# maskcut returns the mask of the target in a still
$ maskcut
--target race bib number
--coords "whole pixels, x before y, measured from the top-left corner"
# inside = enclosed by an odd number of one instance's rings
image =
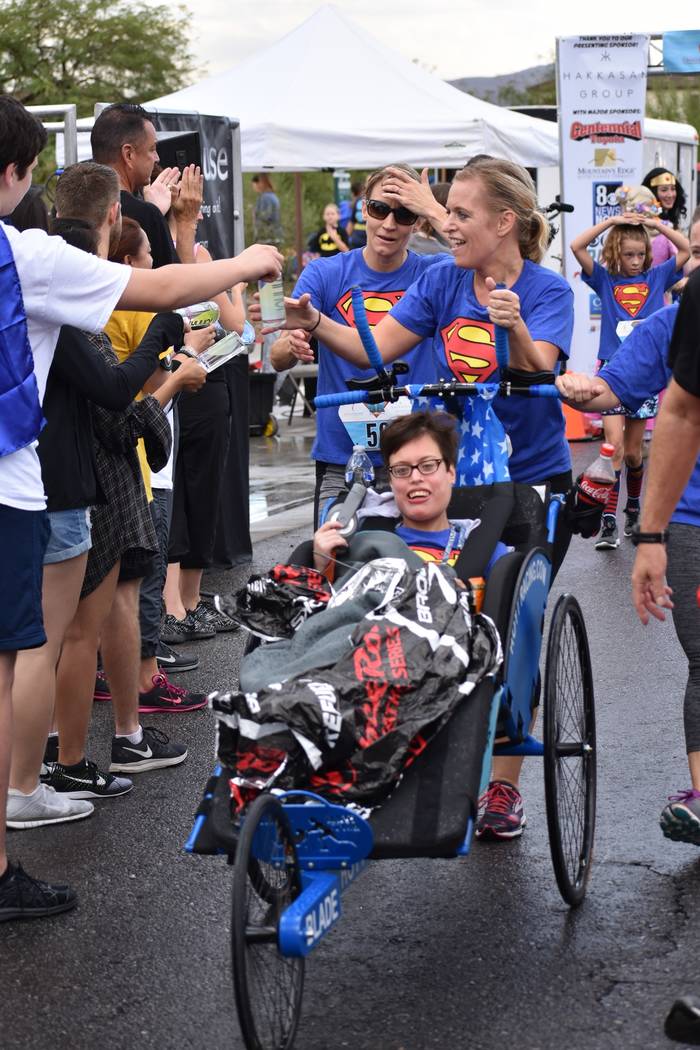
[[[618,322],[616,328],[616,333],[621,342],[628,337],[639,322],[638,320],[629,320],[625,319]]]
[[[411,400],[407,397],[401,397],[395,402],[375,404],[371,408],[366,404],[342,405],[339,409],[339,416],[353,445],[362,445],[368,451],[379,451],[379,446],[381,431],[393,420],[411,412]]]

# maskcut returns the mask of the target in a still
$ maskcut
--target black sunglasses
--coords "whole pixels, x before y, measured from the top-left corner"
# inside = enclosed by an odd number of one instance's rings
[[[372,218],[383,221],[392,213],[397,224],[405,226],[413,225],[417,221],[418,216],[403,206],[393,207],[382,201],[371,199],[366,200],[367,214]]]

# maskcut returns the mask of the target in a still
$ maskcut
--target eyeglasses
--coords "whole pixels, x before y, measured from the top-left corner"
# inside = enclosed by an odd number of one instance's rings
[[[445,461],[441,458],[426,458],[415,464],[401,463],[388,467],[388,471],[394,478],[405,479],[410,477],[416,468],[421,475],[430,475],[435,473],[439,468],[440,464]]]
[[[386,219],[392,213],[395,220],[398,225],[408,226],[412,225],[418,220],[418,216],[403,206],[393,207],[382,201],[371,199],[366,200],[367,214],[373,218],[382,221]]]

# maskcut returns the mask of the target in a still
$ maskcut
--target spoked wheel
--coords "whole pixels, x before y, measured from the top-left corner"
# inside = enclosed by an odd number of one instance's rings
[[[596,782],[596,744],[593,682],[586,629],[579,603],[570,595],[562,595],[558,601],[553,614],[548,638],[544,706],[544,754],[545,796],[550,847],[557,885],[564,900],[572,906],[578,906],[584,899],[592,858],[595,822]]]
[[[233,885],[232,918],[232,957],[234,990],[240,1025],[247,1050],[289,1050],[293,1044],[300,1014],[303,989],[304,959],[282,956],[278,949],[278,928],[281,915],[299,894],[301,886],[297,855],[288,821],[281,804],[273,796],[263,794],[248,807],[236,850]]]

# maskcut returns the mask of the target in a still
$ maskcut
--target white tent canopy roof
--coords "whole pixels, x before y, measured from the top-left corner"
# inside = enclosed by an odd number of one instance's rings
[[[227,71],[169,95],[144,103],[150,109],[188,111],[231,117],[240,122],[243,170],[279,169],[287,171],[332,168],[367,169],[402,160],[418,167],[460,167],[474,154],[484,152],[532,167],[557,165],[559,150],[556,124],[518,114],[467,95],[388,48],[344,16],[334,5],[326,5],[286,36]],[[316,60],[326,55],[332,42],[334,74],[326,69],[314,75]]]

